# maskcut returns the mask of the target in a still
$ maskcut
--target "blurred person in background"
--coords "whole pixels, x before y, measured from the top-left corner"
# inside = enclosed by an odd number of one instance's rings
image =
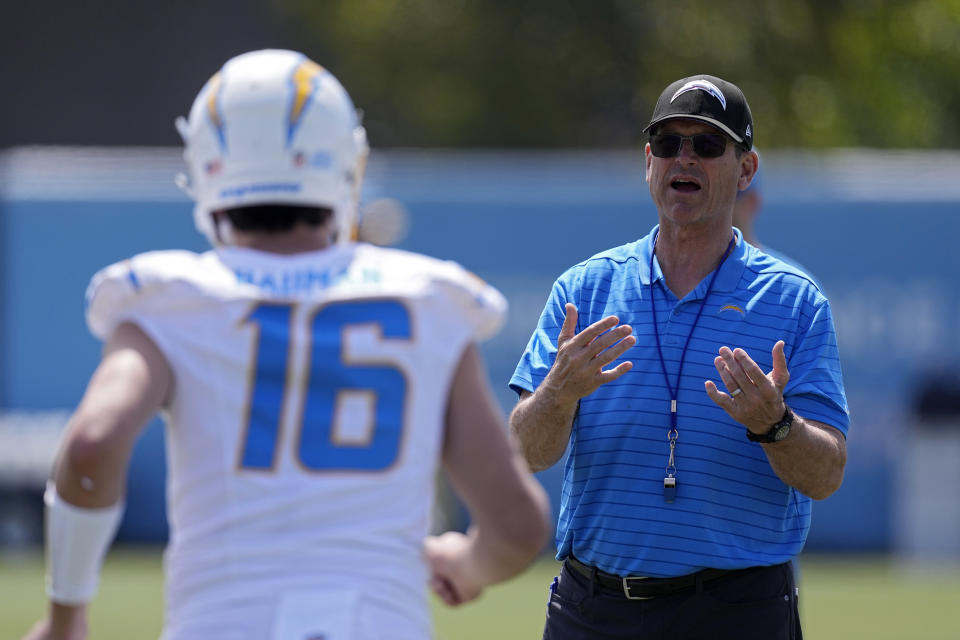
[[[97,589],[101,564],[122,515],[126,472],[134,442],[154,413],[163,411],[167,420],[169,544],[165,556],[165,640],[224,638],[278,639],[429,638],[428,584],[450,606],[470,601],[486,587],[521,572],[544,546],[549,530],[547,498],[513,445],[494,397],[476,343],[499,331],[507,309],[500,293],[455,263],[350,241],[368,145],[348,94],[329,72],[296,51],[262,50],[234,57],[202,88],[187,119],[178,120],[190,174],[182,184],[195,200],[195,223],[215,247],[210,252],[162,251],[138,255],[97,272],[88,290],[87,320],[92,333],[106,341],[103,357],[64,434],[46,494],[49,616],[28,633],[29,640],[87,637],[86,610]],[[471,513],[469,532],[428,536],[435,475],[440,464]]]
[[[761,243],[756,233],[755,228],[756,221],[763,207],[763,198],[761,186],[761,171],[762,163],[758,163],[758,168],[750,184],[744,189],[737,192],[733,213],[733,226],[739,229],[744,240],[760,249],[765,253],[797,268],[813,278],[812,274],[801,264],[792,258]],[[813,280],[819,287],[819,282]]]
[[[793,639],[801,637],[798,597],[790,561],[802,550],[810,524],[812,499],[825,499],[842,484],[849,419],[829,301],[804,273],[748,244],[732,222],[737,192],[748,188],[760,162],[753,146],[753,119],[745,97],[737,86],[713,76],[701,75],[680,79],[663,90],[647,128],[646,177],[659,222],[646,237],[591,257],[568,270],[556,280],[539,322],[509,384],[520,396],[509,422],[532,469],[541,471],[567,455],[556,541],[563,568],[551,587],[544,639]]]

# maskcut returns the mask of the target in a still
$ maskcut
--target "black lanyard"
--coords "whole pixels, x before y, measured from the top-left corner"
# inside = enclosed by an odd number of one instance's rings
[[[652,245],[649,271],[650,285],[650,298],[653,317],[653,325],[659,358],[666,385],[670,393],[670,418],[671,426],[668,432],[668,440],[670,448],[668,463],[665,469],[666,473],[664,479],[664,498],[666,502],[673,503],[676,495],[676,479],[675,452],[676,442],[679,434],[678,429],[677,401],[687,349],[693,333],[698,323],[715,281],[725,261],[731,252],[736,240],[735,234],[731,239],[725,252],[711,278],[694,321],[691,327],[681,353],[676,388],[672,385],[667,371],[660,341],[655,302],[653,268],[656,243],[660,231],[654,237]]]

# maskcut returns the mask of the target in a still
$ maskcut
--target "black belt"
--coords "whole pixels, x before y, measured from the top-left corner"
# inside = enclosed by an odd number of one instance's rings
[[[698,579],[702,582],[707,582],[742,570],[705,569],[695,573],[677,577],[665,578],[639,577],[633,576],[623,577],[614,575],[584,564],[571,555],[565,559],[565,564],[587,578],[592,580],[605,589],[624,596],[628,599],[641,600],[665,596],[694,588]]]

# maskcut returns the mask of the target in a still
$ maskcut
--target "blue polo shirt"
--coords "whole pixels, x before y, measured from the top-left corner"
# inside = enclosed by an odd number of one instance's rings
[[[664,502],[663,481],[669,454],[670,393],[663,374],[652,323],[655,306],[661,346],[670,384],[676,388],[682,350],[713,274],[680,300],[666,286],[657,260],[649,267],[656,226],[646,238],[601,253],[569,269],[556,281],[536,329],[509,384],[516,391],[534,391],[552,366],[566,301],[578,306],[578,332],[610,314],[632,327],[637,343],[621,357],[634,363],[631,371],[582,399],[573,424],[563,482],[557,536],[558,560],[572,553],[582,561],[614,574],[665,577],[688,574],[707,567],[729,569],[785,563],[803,548],[811,521],[811,499],[780,481],[760,445],[745,438],[745,429],[709,398],[703,384],[708,379],[725,389],[713,362],[721,346],[742,347],[766,373],[772,369],[772,347],[782,338],[791,379],[784,390],[785,400],[798,415],[836,427],[846,435],[849,418],[829,302],[807,274],[745,243],[737,229],[735,246],[720,269],[688,346],[678,392],[677,489],[675,502]]]

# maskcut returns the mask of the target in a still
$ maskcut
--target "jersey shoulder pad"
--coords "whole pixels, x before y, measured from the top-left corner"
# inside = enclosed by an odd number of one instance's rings
[[[210,272],[210,262],[208,254],[199,254],[187,251],[172,250],[150,252],[139,254],[101,269],[92,278],[86,292],[86,319],[91,332],[99,338],[105,339],[121,320],[128,316],[142,313],[166,304],[179,292],[198,288],[200,279]]]
[[[501,329],[506,319],[508,304],[502,293],[479,277],[454,261],[443,260],[420,254],[393,249],[379,249],[393,274],[406,278],[421,281],[430,293],[444,299],[445,306],[454,312],[472,328],[474,339],[478,341],[489,339]]]

